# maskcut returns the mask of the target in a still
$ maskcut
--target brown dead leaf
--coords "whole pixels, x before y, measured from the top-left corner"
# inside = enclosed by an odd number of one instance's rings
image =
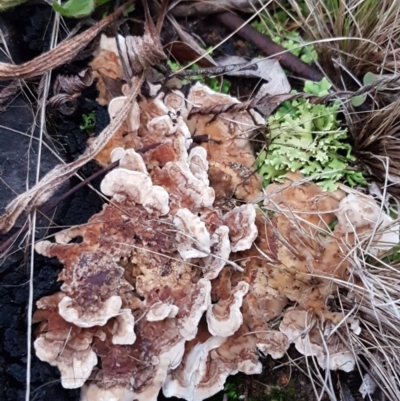
[[[187,32],[183,29],[175,19],[175,18],[168,14],[168,20],[173,26],[181,42],[189,47],[191,53],[195,52],[197,54],[203,58],[198,61],[198,65],[206,67],[211,66],[217,66],[217,63],[213,59],[204,49],[200,47],[196,40]],[[196,57],[186,61],[193,61],[199,57]],[[177,56],[176,58],[179,62],[180,59]],[[204,64],[208,61],[208,65]],[[205,63],[203,64],[200,63]]]
[[[74,95],[81,92],[83,90],[92,85],[93,81],[92,71],[88,67],[75,75],[70,76],[64,75],[59,74],[54,82],[53,91],[55,95],[57,94],[64,93],[70,95]]]
[[[176,41],[178,42],[173,42],[166,46],[166,50],[172,55],[173,59],[177,60],[179,63],[183,64],[186,62],[191,62],[196,60],[200,57],[204,55],[203,53],[199,53],[188,44],[187,43]],[[203,57],[196,63],[201,67],[205,68],[214,66],[217,64],[210,62],[209,58]]]

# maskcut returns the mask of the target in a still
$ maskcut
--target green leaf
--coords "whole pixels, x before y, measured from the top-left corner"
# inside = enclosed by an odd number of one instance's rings
[[[362,105],[365,101],[367,97],[367,94],[363,94],[363,95],[354,96],[351,101],[351,102],[354,107],[358,107]]]
[[[8,9],[19,5],[24,3],[28,1],[29,0],[0,0],[0,11],[3,11]]]
[[[95,0],[95,7],[99,7],[112,1],[113,0]]]
[[[366,186],[367,184],[367,182],[364,177],[362,173],[363,172],[358,172],[350,170],[346,170],[345,173],[347,181],[348,181],[350,186],[354,186],[358,184],[361,185]]]
[[[181,68],[181,64],[179,62],[171,60],[170,58],[167,62],[167,66],[169,67],[172,72],[179,70]]]
[[[326,191],[333,192],[337,190],[338,188],[338,184],[333,180],[323,180],[323,181],[316,183],[320,186],[322,186],[323,190]]]
[[[95,111],[92,111],[91,113],[85,114],[82,115],[82,119],[83,121],[79,128],[82,130],[87,130],[89,131],[94,129],[95,127],[96,120]]]
[[[363,79],[363,83],[364,85],[368,85],[378,80],[378,77],[374,74],[370,72],[368,72],[364,75]]]
[[[319,82],[306,81],[304,87],[304,92],[312,94],[318,96],[324,96],[328,94],[331,87],[331,85],[325,77]]]
[[[68,0],[67,2],[61,5],[56,1],[53,2],[53,9],[57,12],[66,17],[78,18],[90,15],[94,11],[95,5],[94,0]]]
[[[363,83],[364,85],[368,85],[377,81],[381,78],[381,77],[370,72],[369,72],[365,74],[363,78]],[[380,85],[375,88],[379,91],[382,91],[386,89],[388,87],[385,85]]]
[[[377,81],[380,77],[370,72],[368,72],[364,75],[363,80],[363,82],[364,86],[365,86]],[[362,105],[365,101],[367,97],[367,94],[362,94],[364,95],[359,95],[352,98],[352,104],[354,107],[358,107]],[[376,88],[379,90],[383,90],[386,88],[383,86]]]

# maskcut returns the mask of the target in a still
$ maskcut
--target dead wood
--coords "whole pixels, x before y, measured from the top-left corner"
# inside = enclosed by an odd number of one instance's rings
[[[280,64],[285,68],[294,73],[300,77],[314,81],[319,81],[325,76],[318,69],[303,62],[287,50],[256,30],[251,25],[247,24],[240,29],[237,33],[237,35],[248,41],[264,52],[266,56],[272,56],[279,60]],[[233,31],[235,31],[245,24],[245,21],[237,15],[230,12],[225,12],[217,15],[217,19],[226,26]]]
[[[119,165],[119,160],[107,166],[93,174],[89,177],[85,179],[55,200],[47,203],[41,208],[38,210],[40,215],[44,216],[55,208],[59,204],[68,197],[74,193],[78,190],[86,185],[96,178],[106,173]],[[12,235],[0,245],[0,253],[6,252],[19,237],[23,234],[28,231],[29,227],[28,223],[23,225],[17,232]]]

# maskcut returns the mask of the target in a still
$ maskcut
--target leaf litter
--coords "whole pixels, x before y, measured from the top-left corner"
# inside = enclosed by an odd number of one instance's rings
[[[131,240],[123,237],[102,258],[120,256],[119,266],[102,269],[103,262],[98,265],[102,275],[116,279],[123,269],[131,277],[108,290],[100,290],[110,313],[86,331],[80,329],[85,307],[81,302],[95,296],[93,291],[81,298],[79,289],[106,285],[107,281],[93,272],[97,244],[102,243],[104,233],[90,238],[89,254],[85,249],[89,237],[80,245],[67,243],[89,229],[79,227],[59,233],[55,243],[45,242],[36,245],[37,251],[49,256],[53,248],[64,264],[62,295],[39,302],[37,316],[44,307],[37,341],[61,341],[62,355],[68,344],[71,361],[91,361],[91,369],[85,368],[85,379],[97,363],[92,346],[103,360],[103,369],[92,372],[99,382],[84,387],[81,399],[96,398],[101,391],[109,396],[154,399],[162,386],[167,397],[174,394],[189,399],[204,399],[221,389],[227,376],[237,372],[260,373],[256,350],[277,359],[292,341],[299,352],[312,359],[306,363],[309,376],[314,378],[331,399],[336,399],[328,368],[350,371],[356,367],[366,374],[360,391],[364,397],[375,392],[373,382],[388,399],[395,399],[399,385],[396,353],[398,313],[396,299],[397,266],[386,259],[398,241],[397,215],[394,219],[371,197],[365,197],[363,188],[351,189],[340,183],[341,191],[334,195],[323,191],[302,176],[288,175],[283,184],[269,184],[263,195],[255,167],[255,155],[251,141],[266,124],[252,109],[264,101],[267,106],[303,99],[322,104],[333,99],[340,100],[352,134],[359,129],[351,107],[361,106],[367,93],[373,96],[398,80],[396,75],[372,81],[360,88],[326,93],[297,94],[271,93],[278,85],[271,84],[266,95],[243,102],[200,87],[185,98],[155,82],[145,81],[144,72],[165,58],[156,29],[148,18],[144,38],[126,39],[126,54],[131,64],[123,66],[131,80],[121,72],[121,99],[109,126],[89,146],[83,155],[68,165],[57,167],[28,192],[19,196],[8,208],[2,219],[2,231],[11,230],[20,215],[46,203],[57,187],[90,160],[108,152],[108,164],[118,154],[124,164],[105,177],[127,177],[115,183],[111,192],[102,187],[103,194],[113,197],[102,213],[114,213],[126,230],[132,215],[147,213],[155,224],[168,224],[176,229],[163,229],[177,245],[166,249],[157,237],[152,239],[134,230],[141,242],[132,245],[138,250],[122,250]],[[196,317],[174,298],[154,298],[151,279],[146,290],[140,286],[149,269],[141,258],[149,252],[168,259],[173,252],[176,266],[165,275],[173,277],[182,268],[192,277],[193,289],[211,285]],[[142,370],[145,332],[161,326],[152,316],[161,313],[157,321],[185,327],[187,315],[194,317],[192,334],[180,331],[180,345],[171,343],[165,329],[157,355],[151,357],[152,383],[132,383],[131,373]],[[79,281],[70,288],[68,268],[74,273],[74,263],[87,257],[89,287]],[[20,67],[2,66],[4,79],[43,74],[39,55],[39,69],[33,74],[29,63]],[[390,158],[380,161],[384,174],[383,200],[388,192],[398,173]],[[123,358],[119,351],[124,343],[132,358],[125,373],[116,374],[107,358]],[[140,172],[150,184],[148,193],[135,196],[135,179],[130,190],[125,182],[131,174]],[[245,248],[235,248],[232,244],[243,233],[237,228],[254,227],[256,221],[258,236],[254,246],[251,238]],[[53,338],[48,326],[62,310],[59,325],[69,324],[67,337]],[[211,383],[204,366],[220,357],[225,365],[217,363],[216,385],[205,388],[204,383]],[[60,367],[64,381],[70,379],[58,352],[51,357],[41,351],[40,357]],[[233,346],[240,343],[243,336],[251,362],[245,368]],[[255,213],[229,222],[241,199]],[[211,201],[194,199],[196,181],[209,187]],[[86,339],[85,360],[73,350],[82,335]],[[185,200],[184,186],[177,185],[180,179],[194,186],[190,201]],[[144,81],[157,96],[151,99],[139,94]],[[187,148],[199,132],[209,138],[199,146]],[[218,321],[233,325],[233,333],[218,332]],[[77,252],[75,262],[62,257],[63,249]],[[124,133],[136,135],[134,148],[128,147]],[[229,270],[235,260],[247,260],[237,272]],[[121,298],[111,311],[107,296]],[[279,330],[272,330],[267,323],[280,318]],[[147,146],[151,148],[142,158],[133,152]],[[142,111],[139,124],[134,124],[133,110]],[[208,269],[216,264],[221,270],[210,277]],[[369,120],[374,122],[374,114],[383,115],[383,109],[371,112]],[[171,211],[159,209],[166,198]],[[190,219],[184,225],[176,223],[183,215]],[[103,313],[104,308],[98,305],[88,310]],[[73,373],[74,387],[80,387],[85,380],[77,381]],[[61,47],[61,65],[74,54],[65,57]],[[150,193],[162,195],[159,201],[148,197]],[[171,352],[181,355],[173,363],[170,359]],[[276,153],[267,140],[266,152]],[[154,52],[144,52],[148,45],[154,44]],[[340,260],[329,264],[327,254]],[[222,240],[226,226],[229,240]],[[207,322],[200,321],[203,311],[207,316]],[[146,228],[146,219],[136,227]],[[394,116],[385,127],[396,123]],[[359,212],[365,202],[366,214]],[[317,365],[326,370],[321,375]],[[248,116],[241,122],[238,115]],[[159,219],[171,212],[170,218]],[[390,112],[393,102],[385,109]],[[233,324],[233,315],[239,320]]]

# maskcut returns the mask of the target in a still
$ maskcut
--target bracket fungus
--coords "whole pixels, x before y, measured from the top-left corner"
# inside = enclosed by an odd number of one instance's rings
[[[57,257],[65,265],[60,277],[63,282],[61,293],[54,298],[50,318],[44,300],[39,301],[35,318],[40,324],[35,345],[39,357],[59,367],[63,382],[70,380],[71,372],[63,368],[85,363],[79,380],[70,381],[69,387],[81,387],[91,374],[98,379],[85,386],[81,398],[87,400],[104,398],[149,400],[155,399],[169,372],[180,366],[186,346],[197,337],[200,320],[208,313],[211,326],[218,326],[221,310],[226,309],[231,331],[224,333],[225,338],[240,328],[242,320],[240,307],[248,288],[245,282],[237,284],[233,293],[233,302],[221,299],[216,306],[211,304],[212,280],[224,269],[241,268],[229,260],[232,251],[250,248],[257,233],[255,222],[255,209],[253,205],[237,207],[228,212],[214,207],[215,195],[208,178],[209,163],[206,149],[200,147],[188,148],[192,142],[190,131],[178,110],[167,107],[162,94],[153,99],[147,99],[135,104],[128,122],[116,134],[117,138],[130,137],[123,141],[115,140],[112,148],[103,149],[100,162],[119,160],[119,166],[107,174],[101,182],[101,191],[111,199],[101,212],[91,218],[87,224],[69,229],[57,234],[57,242],[42,241],[36,245],[36,251],[49,257]],[[48,329],[51,319],[55,319],[67,327],[59,343],[50,342]],[[73,334],[71,346],[81,340],[86,347],[73,352],[60,352],[60,343],[70,340],[64,335],[69,329]],[[124,147],[132,143],[151,148],[142,156],[129,147]],[[166,97],[169,103],[186,107],[180,94]],[[120,102],[117,98],[110,101],[110,110]],[[83,239],[79,244],[71,241],[78,236]],[[237,370],[228,368],[221,384],[230,372]],[[241,231],[234,228],[238,221],[242,226]],[[94,369],[100,359],[102,369]],[[43,350],[44,342],[49,349],[46,354]]]
[[[59,368],[63,386],[70,388],[82,387],[81,400],[155,401],[161,388],[165,395],[200,401],[221,390],[227,377],[238,372],[253,374],[262,372],[259,352],[277,358],[283,357],[291,342],[304,354],[316,356],[321,367],[349,370],[354,364],[354,354],[335,334],[342,318],[330,309],[328,301],[338,287],[336,280],[348,280],[350,276],[346,237],[349,233],[348,222],[341,217],[349,207],[344,193],[325,193],[316,184],[301,181],[301,176],[291,176],[283,184],[272,184],[265,191],[264,210],[250,203],[228,208],[222,202],[234,194],[243,201],[260,195],[260,179],[253,173],[254,157],[248,138],[254,123],[247,111],[211,117],[189,113],[194,106],[233,101],[230,97],[214,93],[198,83],[189,91],[188,100],[180,92],[160,93],[154,98],[143,98],[134,105],[128,122],[117,132],[113,146],[104,149],[98,162],[104,163],[119,160],[119,166],[105,175],[100,190],[111,199],[86,224],[58,233],[58,242],[41,241],[36,246],[36,252],[49,257],[57,257],[65,266],[59,277],[63,282],[60,293],[39,300],[34,318],[39,325],[34,345],[39,358]],[[197,131],[210,136],[210,142],[193,147],[193,137]],[[284,316],[279,329],[272,328],[271,321]],[[340,222],[332,232],[327,232],[328,225],[337,218]],[[136,149],[148,149],[142,155],[133,149],[132,142]],[[251,110],[252,117],[259,122],[260,116]],[[110,104],[110,109],[119,103],[115,98]],[[78,236],[83,239],[78,243],[70,241]],[[289,304],[296,306],[286,311]]]

